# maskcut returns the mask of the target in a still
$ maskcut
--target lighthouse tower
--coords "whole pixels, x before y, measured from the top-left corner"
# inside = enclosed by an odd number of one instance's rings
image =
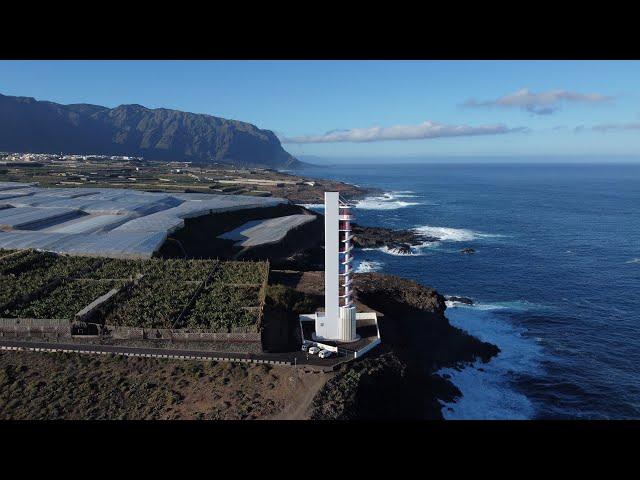
[[[359,339],[356,333],[356,309],[353,303],[353,298],[351,274],[352,270],[351,263],[353,259],[352,250],[352,242],[351,223],[354,218],[349,204],[341,200],[338,192],[325,192],[325,311],[316,313],[315,339],[349,342]]]

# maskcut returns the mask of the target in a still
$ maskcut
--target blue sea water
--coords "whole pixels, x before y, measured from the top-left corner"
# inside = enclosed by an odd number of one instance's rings
[[[480,418],[553,418],[619,419],[640,418],[640,165],[590,164],[553,165],[545,164],[396,164],[392,165],[347,165],[306,170],[305,175],[379,188],[387,193],[360,201],[355,211],[358,224],[396,228],[415,228],[442,240],[414,249],[413,254],[403,256],[379,250],[358,250],[356,258],[359,271],[378,271],[404,276],[433,287],[445,295],[468,296],[476,302],[470,307],[450,303],[446,313],[452,324],[500,347],[501,353],[487,364],[477,364],[460,370],[443,369],[462,392],[462,397],[442,407],[447,419]],[[463,255],[459,251],[467,246],[476,249],[475,255]]]

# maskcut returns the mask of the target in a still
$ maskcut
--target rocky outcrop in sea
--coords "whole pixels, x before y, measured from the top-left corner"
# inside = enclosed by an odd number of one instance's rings
[[[352,224],[353,240],[353,245],[358,248],[385,248],[392,253],[403,255],[408,255],[412,254],[411,247],[422,245],[429,242],[437,242],[438,238],[425,235],[412,230],[397,230],[381,227],[368,227]]]

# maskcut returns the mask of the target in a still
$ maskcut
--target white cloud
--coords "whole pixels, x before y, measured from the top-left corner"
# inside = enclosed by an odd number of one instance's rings
[[[554,113],[559,109],[562,102],[586,103],[592,104],[605,102],[610,100],[614,97],[594,93],[584,94],[562,90],[553,90],[548,92],[534,93],[526,88],[524,88],[494,100],[483,101],[479,101],[472,99],[465,102],[463,106],[476,107],[490,107],[494,106],[519,108],[534,114],[541,115],[546,115]]]
[[[346,142],[371,142],[393,140],[407,140],[486,135],[492,135],[526,131],[523,127],[509,128],[503,125],[483,125],[474,127],[465,125],[449,125],[428,121],[415,125],[399,125],[388,127],[357,128],[344,130],[333,130],[321,135],[312,135],[280,138],[283,143],[323,143]]]

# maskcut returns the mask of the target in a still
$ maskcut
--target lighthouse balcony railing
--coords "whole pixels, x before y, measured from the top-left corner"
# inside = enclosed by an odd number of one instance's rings
[[[339,253],[344,254],[350,252],[353,248],[351,244],[348,244],[340,248]]]
[[[354,235],[347,233],[347,235],[340,241],[344,243],[348,242],[354,238]]]

